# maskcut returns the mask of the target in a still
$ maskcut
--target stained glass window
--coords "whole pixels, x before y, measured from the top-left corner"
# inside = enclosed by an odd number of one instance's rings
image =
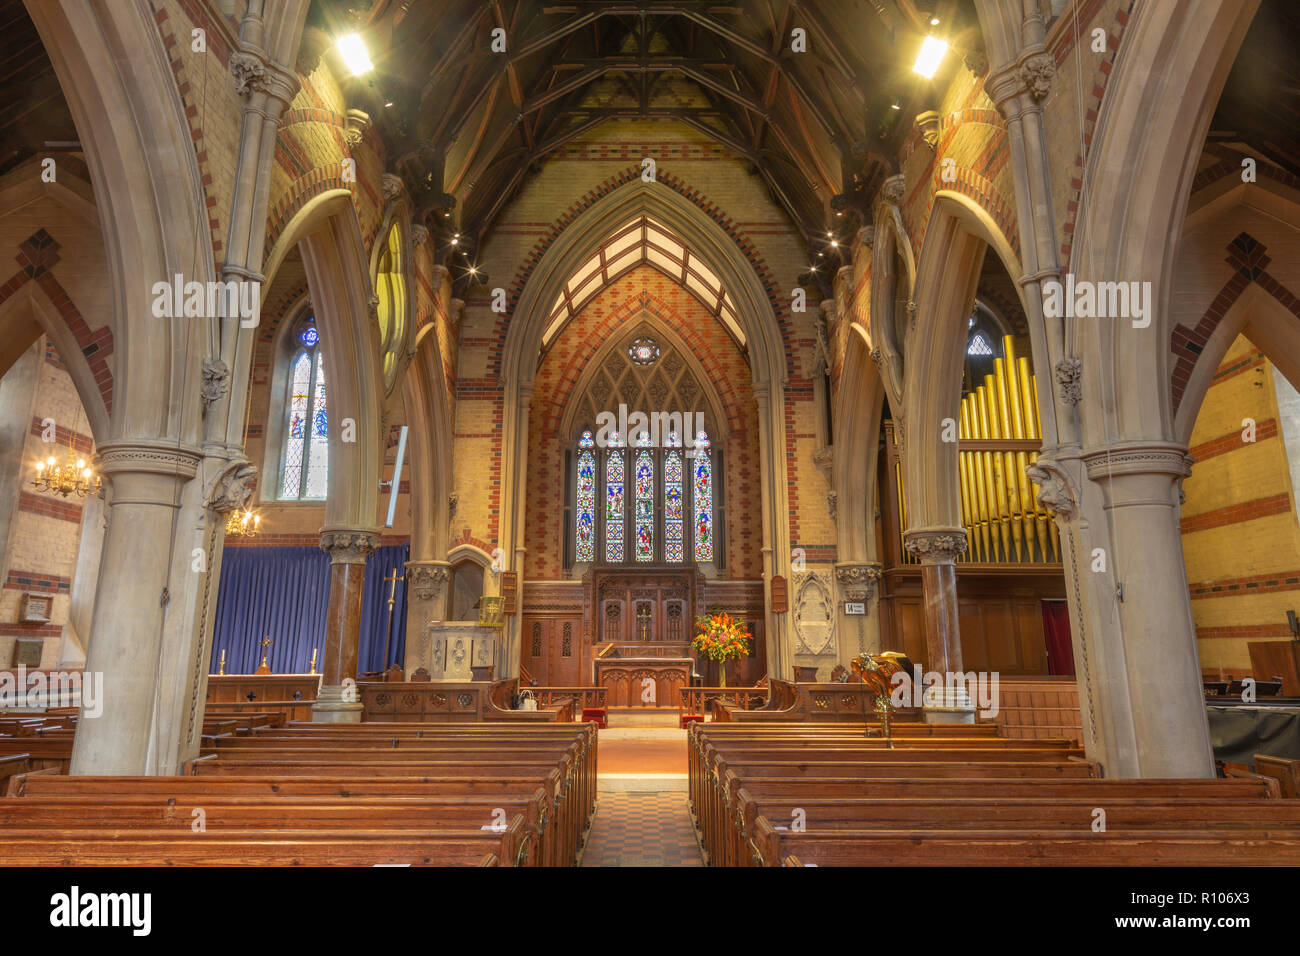
[[[605,527],[606,532],[605,551],[605,560],[609,562],[622,562],[624,558],[624,504],[625,460],[623,451],[618,448],[611,448],[606,451],[605,475],[606,495]],[[616,434],[613,439],[616,444],[619,440]]]
[[[629,562],[682,564],[690,560],[713,561],[713,462],[707,433],[699,431],[693,452],[685,452],[680,434],[667,433],[660,448],[652,444],[649,434],[637,433],[630,449],[619,434],[612,434],[606,448],[597,448],[591,430],[583,431],[577,442],[574,473],[575,559],[579,564],[599,560],[613,564]],[[606,500],[603,509],[596,504],[601,495]],[[597,553],[603,539],[603,552]]]
[[[669,449],[664,458],[664,539],[665,561],[679,564],[684,559],[683,538],[683,464],[681,452]]]
[[[286,421],[281,473],[280,499],[322,499],[326,497],[328,470],[328,423],[323,356],[316,346],[320,338],[312,317],[308,316],[293,336],[300,346],[291,361],[286,401]]]
[[[694,476],[693,486],[694,508],[694,551],[696,561],[713,561],[713,525],[712,505],[713,493],[712,464],[709,449],[709,441],[705,432],[701,431],[696,436],[693,466]]]
[[[652,452],[643,448],[636,455],[635,525],[636,553],[636,561],[651,561],[654,557],[654,468]]]
[[[581,562],[592,562],[595,557],[595,515],[596,459],[592,449],[594,445],[591,432],[587,430],[579,441],[580,452],[577,459],[576,516],[576,561]]]

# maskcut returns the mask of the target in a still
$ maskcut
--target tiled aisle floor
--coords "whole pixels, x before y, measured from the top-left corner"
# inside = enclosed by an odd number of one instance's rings
[[[581,864],[585,867],[618,866],[680,866],[703,867],[703,862],[693,831],[685,794],[668,792],[601,792]]]

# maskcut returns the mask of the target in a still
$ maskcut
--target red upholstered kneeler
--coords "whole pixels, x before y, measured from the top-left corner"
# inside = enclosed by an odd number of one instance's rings
[[[680,716],[680,727],[683,729],[687,728],[691,723],[698,722],[704,722],[705,718],[703,714],[684,714]]]
[[[585,707],[582,711],[581,722],[595,722],[599,729],[606,729],[607,725],[607,716],[606,709],[602,707]]]

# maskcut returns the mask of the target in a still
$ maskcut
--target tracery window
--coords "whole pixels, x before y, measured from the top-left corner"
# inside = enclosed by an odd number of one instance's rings
[[[702,561],[722,564],[723,550],[715,541],[714,515],[722,507],[716,474],[722,464],[708,437],[716,417],[692,365],[677,345],[647,324],[633,326],[587,375],[564,424],[574,443],[568,454],[564,553],[567,567],[575,563],[687,565]],[[609,424],[622,407],[628,419]]]
[[[714,561],[714,534],[713,456],[706,431],[698,432],[692,449],[684,449],[681,437],[674,431],[657,446],[644,434],[630,450],[618,435],[604,449],[597,447],[592,429],[584,429],[577,442],[574,495],[575,530],[574,553],[577,562],[597,561],[596,541],[603,541],[602,563],[686,563],[689,554],[696,562]],[[606,501],[603,510],[596,507],[598,496]],[[685,480],[689,468],[692,481]]]
[[[294,351],[288,365],[289,373],[284,403],[286,418],[281,464],[279,498],[292,500],[323,500],[326,496],[328,481],[328,423],[325,376],[318,332],[313,314],[307,312],[293,331]]]

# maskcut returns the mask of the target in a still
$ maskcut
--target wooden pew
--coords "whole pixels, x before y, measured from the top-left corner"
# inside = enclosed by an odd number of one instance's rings
[[[1256,754],[1254,758],[1255,771],[1278,780],[1282,796],[1288,798],[1300,798],[1300,760]]]
[[[900,831],[848,830],[807,833],[778,832],[766,818],[760,817],[755,828],[755,842],[761,865],[778,865],[787,855],[796,855],[808,866],[969,866],[973,860],[984,866],[1074,865],[1079,866],[1155,866],[1294,865],[1300,862],[1300,831],[1284,839],[1256,831],[1173,830],[1120,833],[1109,831],[1085,836],[1061,831],[1028,829],[975,831],[915,830]]]

